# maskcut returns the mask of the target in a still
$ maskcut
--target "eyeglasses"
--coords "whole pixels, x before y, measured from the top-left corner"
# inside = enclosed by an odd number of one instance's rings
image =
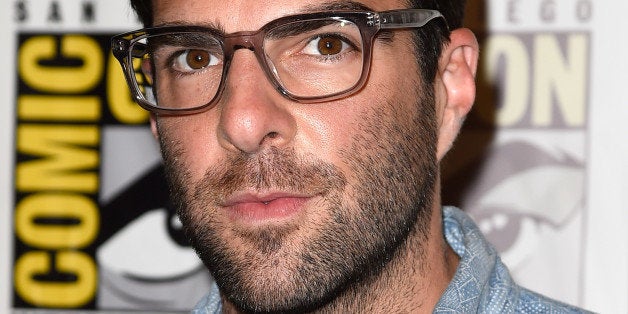
[[[368,76],[371,60],[373,40],[378,32],[383,29],[419,28],[436,18],[444,18],[438,10],[406,9],[381,12],[354,11],[326,12],[287,16],[271,21],[258,30],[224,34],[216,29],[193,26],[173,26],[149,28],[118,35],[112,38],[112,50],[122,67],[128,84],[137,103],[147,110],[162,114],[191,114],[209,109],[219,100],[227,79],[227,73],[235,51],[242,48],[252,50],[271,83],[281,95],[291,100],[304,103],[329,101],[345,97],[359,90],[364,84]]]

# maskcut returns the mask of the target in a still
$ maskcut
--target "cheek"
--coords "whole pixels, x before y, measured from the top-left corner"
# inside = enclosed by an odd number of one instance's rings
[[[348,98],[325,104],[315,104],[305,110],[303,114],[306,122],[302,128],[303,141],[308,147],[307,151],[315,152],[318,157],[334,164],[342,170],[348,177],[352,177],[351,181],[359,180],[353,172],[352,166],[347,163],[347,156],[354,154],[367,154],[388,143],[391,139],[402,135],[392,133],[398,132],[401,126],[409,127],[413,123],[412,119],[417,116],[417,92],[420,86],[418,80],[407,80],[408,76],[390,75],[391,71],[378,72],[382,66],[375,68],[372,76],[367,85],[358,93]]]
[[[218,160],[217,146],[214,133],[208,126],[210,124],[202,122],[201,115],[192,115],[194,116],[172,117],[166,117],[158,118],[157,123],[157,128],[161,147],[164,158],[184,169],[190,175],[190,179],[195,182],[201,179],[206,170]]]
[[[355,136],[361,134],[363,114],[369,111],[368,106],[370,106],[363,97],[355,97],[358,95],[329,103],[313,104],[309,104],[307,108],[298,112],[299,117],[298,121],[301,121],[295,142],[297,153],[312,154],[314,158],[333,164],[337,167],[344,173],[348,174],[350,171],[341,153],[353,144]]]

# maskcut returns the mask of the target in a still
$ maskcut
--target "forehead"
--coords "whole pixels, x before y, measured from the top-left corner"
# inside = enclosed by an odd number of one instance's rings
[[[242,0],[153,0],[154,25],[182,24],[187,25],[220,25],[226,32],[232,32],[257,29],[272,20],[286,15],[313,12],[334,10],[367,8],[376,11],[404,8],[404,0],[359,0],[355,1],[347,0]]]

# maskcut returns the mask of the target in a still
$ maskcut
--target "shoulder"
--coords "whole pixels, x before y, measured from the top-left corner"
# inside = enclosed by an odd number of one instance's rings
[[[217,314],[222,313],[222,309],[220,293],[217,286],[214,281],[211,286],[210,291],[197,303],[195,307],[189,314]]]
[[[443,227],[444,235],[448,243],[460,258],[458,268],[451,282],[438,303],[434,312],[441,313],[465,313],[469,312],[486,313],[589,313],[580,309],[546,297],[522,287],[515,283],[509,272],[508,268],[504,265],[495,249],[484,237],[471,218],[464,212],[454,207],[443,207]]]
[[[515,313],[592,313],[585,310],[548,298],[544,296],[521,287],[521,292],[519,296],[519,301],[516,307]]]

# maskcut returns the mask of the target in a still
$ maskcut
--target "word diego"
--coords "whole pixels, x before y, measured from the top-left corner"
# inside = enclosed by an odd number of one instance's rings
[[[541,21],[545,23],[551,23],[556,21],[560,15],[571,14],[578,22],[583,23],[591,20],[593,13],[593,0],[577,0],[571,4],[567,1],[557,0],[540,0],[536,6],[536,12]],[[512,23],[519,23],[522,19],[527,19],[522,11],[522,5],[528,6],[531,5],[530,0],[508,0],[506,3],[506,12],[508,21]]]

